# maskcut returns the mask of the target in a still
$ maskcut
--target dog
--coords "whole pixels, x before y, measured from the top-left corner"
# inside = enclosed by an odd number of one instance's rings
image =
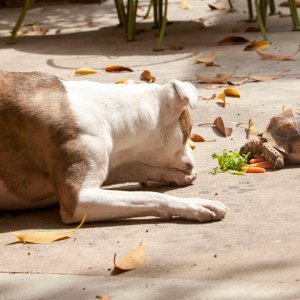
[[[61,220],[67,224],[80,222],[86,213],[88,221],[102,221],[123,218],[154,216],[166,219],[176,216],[189,220],[203,222],[224,219],[227,209],[221,202],[197,198],[181,198],[170,195],[152,192],[107,190],[100,187],[117,183],[155,181],[153,182],[175,183],[180,186],[191,184],[197,176],[191,151],[187,144],[191,129],[191,122],[189,108],[195,107],[198,98],[197,89],[190,83],[173,79],[164,85],[154,84],[106,84],[89,81],[66,81],[49,74],[38,72],[4,72],[0,73],[0,210],[30,209],[43,207],[59,202]]]

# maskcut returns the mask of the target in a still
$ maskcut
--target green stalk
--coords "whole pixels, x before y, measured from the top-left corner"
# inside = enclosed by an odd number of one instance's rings
[[[266,33],[266,30],[263,22],[262,19],[260,8],[260,5],[259,0],[255,0],[255,4],[257,13],[257,21],[260,29],[261,35],[262,33],[263,38],[265,41],[269,41],[269,39]]]
[[[269,0],[270,14],[271,15],[275,15],[276,13],[276,8],[275,1],[273,0]]]
[[[22,9],[18,19],[16,23],[11,32],[11,34],[10,38],[7,43],[12,44],[13,44],[17,41],[15,41],[16,35],[22,24],[29,8],[32,6],[35,0],[25,0],[24,5]]]
[[[263,24],[266,29],[267,10],[267,0],[260,0],[260,11]]]
[[[150,0],[148,8],[146,13],[144,17],[143,18],[145,19],[149,17],[150,12],[153,5],[153,0]]]
[[[234,7],[231,0],[228,0],[228,3],[231,11],[234,11]]]
[[[133,0],[128,0],[127,3],[127,26],[128,24],[127,33],[127,41],[131,41],[133,40],[134,32],[132,30],[132,22],[134,22],[133,19],[133,13],[134,15],[133,9],[134,3],[133,5]]]
[[[161,26],[160,28],[160,32],[159,37],[155,46],[153,50],[156,51],[161,51],[163,50],[162,45],[162,43],[165,33],[167,21],[167,16],[168,4],[168,0],[165,0],[164,13]]]
[[[300,23],[298,14],[295,0],[289,0],[288,3],[289,1],[289,6],[291,13],[293,24],[293,30],[295,31],[299,31],[300,29]]]
[[[161,29],[163,18],[163,0],[158,0],[158,23],[159,29]]]
[[[157,1],[159,0],[153,0],[153,6],[154,20],[154,24],[153,26],[154,28],[158,28],[158,3]]]
[[[121,8],[118,0],[114,0],[117,12],[119,23],[119,24],[122,28],[124,26],[123,21],[121,14]]]
[[[254,22],[255,20],[253,12],[253,9],[252,0],[247,0],[248,8],[249,17],[248,21],[250,22]]]

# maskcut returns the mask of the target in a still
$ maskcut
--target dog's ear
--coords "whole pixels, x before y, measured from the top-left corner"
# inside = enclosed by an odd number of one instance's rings
[[[174,79],[169,82],[170,88],[174,90],[175,91],[175,95],[173,97],[175,96],[179,102],[179,103],[183,108],[187,106],[190,106],[190,108],[194,108],[196,106],[198,99],[198,92],[195,86],[192,84],[188,82],[184,82]]]

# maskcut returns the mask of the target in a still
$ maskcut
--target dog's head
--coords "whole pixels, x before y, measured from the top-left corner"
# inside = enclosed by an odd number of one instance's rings
[[[147,155],[146,159],[146,163],[154,166],[161,167],[174,168],[189,173],[194,167],[194,161],[192,157],[192,152],[190,148],[187,144],[187,141],[190,135],[192,127],[192,122],[189,110],[189,108],[195,108],[198,98],[198,93],[196,88],[190,83],[177,80],[172,80],[161,87],[160,94],[160,112],[158,124],[158,128],[152,150],[153,155]]]

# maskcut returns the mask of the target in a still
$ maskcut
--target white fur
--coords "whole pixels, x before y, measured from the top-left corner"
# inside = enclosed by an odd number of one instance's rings
[[[155,84],[130,84],[124,85],[102,84],[86,81],[62,81],[66,89],[73,113],[82,133],[80,138],[87,148],[89,155],[89,172],[82,186],[74,216],[63,221],[67,223],[79,222],[86,213],[89,221],[97,221],[128,217],[149,216],[158,216],[164,218],[178,216],[191,220],[203,221],[218,220],[223,218],[226,212],[226,207],[219,202],[196,198],[181,198],[165,194],[149,192],[132,192],[107,190],[98,188],[102,185],[129,181],[144,182],[149,181],[174,182],[181,186],[191,183],[196,177],[196,173],[193,168],[194,162],[188,147],[182,144],[182,133],[179,127],[178,117],[186,106],[195,107],[197,100],[197,91],[191,84],[173,80],[163,86]],[[193,169],[186,168],[189,164]]]

